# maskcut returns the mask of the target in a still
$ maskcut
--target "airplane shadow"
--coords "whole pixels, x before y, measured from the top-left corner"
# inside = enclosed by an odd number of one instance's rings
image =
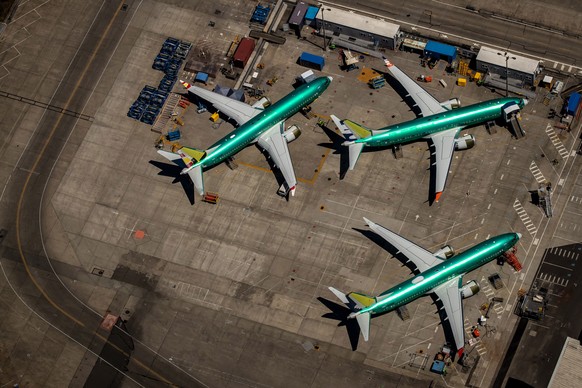
[[[345,326],[347,331],[351,346],[353,351],[357,350],[360,334],[360,329],[356,319],[348,319],[348,315],[352,312],[348,308],[322,297],[317,297],[318,301],[328,308],[331,312],[322,315],[323,318],[339,321],[337,325],[338,327]]]
[[[342,135],[330,128],[325,125],[319,125],[328,137],[332,143],[319,143],[318,145],[322,147],[334,150],[334,154],[340,154],[340,170],[339,174],[340,180],[344,179],[345,175],[349,168],[349,156],[348,147],[342,146],[342,144],[345,140]]]
[[[195,204],[194,186],[192,182],[188,176],[180,174],[182,168],[176,165],[161,162],[153,160],[150,160],[149,163],[154,166],[160,169],[157,175],[174,178],[171,184],[180,183],[191,205]]]
[[[402,265],[407,267],[411,272],[412,274],[416,275],[420,273],[416,268],[414,264],[404,255],[398,251],[398,249],[393,246],[377,234],[370,230],[355,228],[351,228],[355,231],[360,233],[367,238],[379,246],[392,256],[401,262]]]

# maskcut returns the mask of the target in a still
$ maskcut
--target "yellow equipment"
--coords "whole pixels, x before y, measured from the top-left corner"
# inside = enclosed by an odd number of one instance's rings
[[[220,113],[216,112],[214,113],[210,116],[210,120],[215,123],[219,120],[219,114]]]
[[[467,80],[464,78],[458,78],[457,81],[457,85],[460,86],[464,86],[462,87],[466,86]]]

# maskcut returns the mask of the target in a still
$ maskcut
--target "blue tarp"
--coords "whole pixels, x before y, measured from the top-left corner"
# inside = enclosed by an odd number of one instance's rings
[[[207,83],[208,79],[209,79],[209,75],[206,73],[202,72],[198,72],[196,75],[195,80],[197,82]]]
[[[310,6],[307,11],[305,15],[305,19],[308,20],[314,20],[319,10],[319,8],[314,6]]]
[[[451,62],[456,58],[457,49],[453,46],[434,41],[428,41],[425,47],[424,54],[428,57],[442,59]]]
[[[581,100],[581,94],[577,92],[571,94],[568,101],[567,112],[567,113],[571,115],[575,115]]]

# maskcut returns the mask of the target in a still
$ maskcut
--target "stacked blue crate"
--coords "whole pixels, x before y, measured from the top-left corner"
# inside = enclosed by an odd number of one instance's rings
[[[157,89],[151,86],[145,86],[142,90],[137,100],[132,104],[127,113],[128,117],[138,120],[147,124],[153,124],[161,110],[164,103],[176,82],[183,61],[187,56],[192,46],[191,43],[168,37],[162,46],[152,65],[153,69],[161,71],[165,73]]]
[[[268,6],[262,6],[258,4],[255,9],[251,18],[251,22],[262,24],[266,24],[267,19],[270,11],[270,7]]]

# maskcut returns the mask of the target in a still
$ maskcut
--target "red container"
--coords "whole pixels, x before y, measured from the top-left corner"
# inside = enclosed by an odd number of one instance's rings
[[[245,67],[250,57],[254,50],[255,46],[255,40],[250,38],[243,38],[240,42],[233,56],[234,66],[241,68]]]

